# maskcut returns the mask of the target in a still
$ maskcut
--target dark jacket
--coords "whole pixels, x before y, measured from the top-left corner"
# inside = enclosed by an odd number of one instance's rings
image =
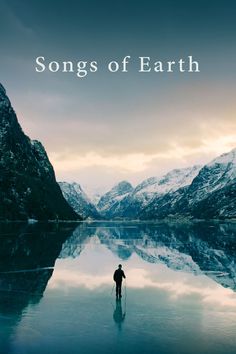
[[[115,282],[122,282],[122,278],[126,278],[126,277],[123,270],[121,269],[117,269],[114,273],[113,278]]]

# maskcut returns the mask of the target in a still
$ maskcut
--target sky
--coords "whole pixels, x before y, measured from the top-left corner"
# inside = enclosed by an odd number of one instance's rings
[[[187,1],[183,0],[149,1],[141,2],[128,0],[115,2],[107,1],[37,0],[0,0],[0,60],[1,82],[5,87],[22,126],[27,135],[42,142],[54,167],[58,180],[75,181],[89,188],[108,188],[122,180],[128,180],[135,185],[147,177],[160,175],[174,168],[206,163],[220,154],[228,151],[236,146],[235,92],[236,86],[236,2],[229,0]],[[190,55],[199,62],[200,73],[177,72],[169,73],[139,73],[138,56],[149,56],[152,62],[185,59]],[[49,72],[37,73],[35,69],[35,58],[44,55],[46,63],[54,60],[60,62],[69,60],[75,63],[81,60],[98,62],[98,71],[83,78],[77,77],[76,73]],[[127,72],[110,73],[107,69],[108,62],[114,60],[120,62],[127,54],[131,57]]]

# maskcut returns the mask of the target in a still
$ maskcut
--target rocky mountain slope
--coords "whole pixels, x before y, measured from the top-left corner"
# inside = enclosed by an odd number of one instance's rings
[[[220,156],[204,166],[196,166],[180,169],[175,169],[160,177],[152,177],[145,180],[134,188],[129,182],[123,181],[116,185],[109,191],[103,195],[95,206],[87,197],[78,185],[77,193],[72,186],[64,191],[64,195],[75,211],[81,213],[84,217],[112,219],[141,219],[143,220],[173,218],[207,219],[218,218],[236,218],[236,148],[228,153]]]
[[[18,122],[17,117],[6,94],[4,87],[0,84],[0,201],[0,219],[5,220],[24,220],[30,218],[42,220],[53,219],[81,219],[67,203],[63,196],[59,186],[56,181],[53,168],[48,158],[45,150],[40,142],[31,140],[23,132]]]
[[[59,185],[62,191],[64,197],[77,214],[81,215],[82,217],[86,219],[86,218],[99,219],[100,215],[97,210],[95,206],[90,200],[81,187],[78,183],[75,183],[59,182]]]
[[[194,218],[236,218],[236,149],[234,149],[228,153],[222,155],[200,169],[200,171],[189,186],[181,188],[174,192],[158,197],[158,196],[140,213],[140,217],[144,219],[155,219],[169,217],[182,217],[182,216]]]
[[[198,173],[200,169],[200,166],[192,166],[194,167],[179,169],[175,169],[171,171],[163,176],[158,178],[154,177],[147,179],[141,183],[135,188],[122,195],[122,198],[121,198],[111,205],[106,204],[106,208],[103,209],[104,215],[110,218],[134,218],[138,217],[139,213],[149,204],[154,197],[159,196],[166,195],[166,194],[177,190],[180,188],[190,184],[194,178]],[[102,205],[99,201],[98,208]]]
[[[123,181],[116,185],[108,192],[101,197],[97,205],[97,207],[101,215],[102,215],[109,218],[114,216],[114,210],[116,210],[124,199],[126,197],[133,191],[133,187],[130,183],[126,181]]]

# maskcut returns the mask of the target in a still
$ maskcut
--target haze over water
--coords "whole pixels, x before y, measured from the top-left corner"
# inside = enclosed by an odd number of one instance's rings
[[[9,224],[0,226],[1,241],[0,262],[0,352],[6,354],[72,353],[192,353],[236,353],[236,319],[235,224],[215,224],[173,225],[149,223],[95,223],[89,223],[56,225],[52,224],[25,225]],[[113,273],[119,263],[121,263],[128,279],[123,284],[123,298],[116,302],[112,279]]]

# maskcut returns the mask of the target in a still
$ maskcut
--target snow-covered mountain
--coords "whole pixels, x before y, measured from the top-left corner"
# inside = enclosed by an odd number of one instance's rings
[[[195,166],[187,168],[175,169],[160,177],[152,177],[145,180],[134,188],[129,182],[123,181],[116,185],[109,191],[100,197],[99,201],[96,204],[91,201],[78,184],[69,184],[64,182],[61,186],[64,196],[76,212],[81,214],[85,218],[90,217],[94,219],[102,218],[111,219],[144,219],[142,220],[173,218],[196,218],[200,219],[223,218],[236,218],[236,148],[228,153],[220,156],[204,166]]]
[[[182,216],[200,218],[208,218],[229,217],[231,218],[236,217],[236,149],[234,149],[228,153],[222,155],[200,169],[200,171],[189,186],[182,188],[160,197],[159,196],[155,197],[152,201],[142,212],[140,216],[144,219],[150,219],[163,218],[171,216],[177,217]]]
[[[136,218],[147,219],[161,219],[169,217],[182,218],[199,218],[203,219],[216,218],[236,218],[236,149],[233,150],[220,156],[204,166],[196,166],[180,169],[175,169],[160,177],[152,177],[145,180],[134,188],[127,182],[123,182],[114,187],[111,191],[102,196],[97,206],[103,216],[110,219],[114,218],[129,219]]]
[[[82,189],[80,185],[76,183],[59,182],[59,185],[62,191],[64,197],[72,208],[74,209],[74,211],[86,219],[86,218],[99,219],[100,215],[97,210],[95,206],[88,197]]]
[[[117,207],[125,197],[129,195],[133,190],[133,189],[132,185],[128,182],[127,181],[123,181],[116,185],[108,192],[101,197],[97,205],[99,212],[107,217],[112,217],[112,213],[113,209],[116,209]]]
[[[191,184],[192,180],[196,177],[201,167],[199,166],[192,166],[194,167],[179,169],[175,169],[161,177],[152,177],[145,180],[136,187],[125,194],[115,203],[110,204],[106,204],[105,215],[109,217],[119,217],[134,218],[138,216],[142,209],[146,207],[151,201],[154,197],[164,195],[171,192],[178,190],[180,188]],[[99,202],[98,207],[101,206]]]
[[[228,153],[226,153],[215,159],[201,169],[196,177],[191,184],[188,190],[189,200],[190,205],[204,199],[211,193],[223,188],[227,185],[234,181],[236,177],[236,149],[234,149]]]
[[[40,142],[31,140],[23,132],[18,122],[17,117],[6,94],[4,87],[0,83],[0,201],[0,219],[17,220],[24,220],[30,218],[41,220],[56,219],[68,219],[72,220],[77,219],[81,219],[66,202],[56,181],[54,171],[44,148]]]

